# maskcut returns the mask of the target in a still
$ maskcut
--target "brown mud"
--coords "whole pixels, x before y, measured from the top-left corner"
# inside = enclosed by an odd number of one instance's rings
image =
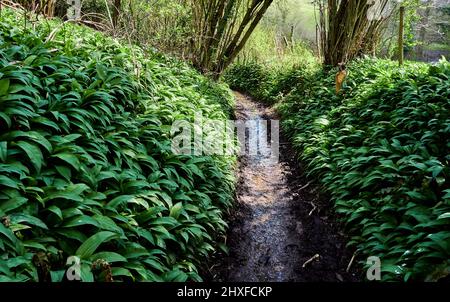
[[[239,179],[237,194],[237,206],[229,219],[230,225],[226,244],[229,248],[229,255],[219,255],[215,260],[216,264],[209,271],[207,278],[212,281],[246,282],[284,282],[291,281],[298,282],[321,281],[333,282],[361,280],[361,273],[355,270],[356,262],[346,271],[352,257],[352,252],[345,249],[346,237],[339,231],[340,226],[336,224],[332,209],[326,197],[321,195],[317,187],[305,178],[290,146],[281,133],[280,142],[280,161],[270,160],[265,154],[240,156]],[[236,116],[238,120],[278,120],[276,113],[271,109],[256,103],[248,97],[236,92],[237,102]],[[263,130],[257,135],[267,135]]]

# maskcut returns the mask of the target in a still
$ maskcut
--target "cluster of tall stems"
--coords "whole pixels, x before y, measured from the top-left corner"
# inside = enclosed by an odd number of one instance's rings
[[[222,72],[236,57],[243,48],[254,30],[273,1],[274,0],[191,0],[193,9],[194,39],[192,44],[194,53],[193,64],[202,71],[211,73],[215,77],[219,76]]]
[[[340,63],[345,63],[361,54],[374,53],[382,33],[383,26],[389,15],[389,6],[392,1],[388,0],[316,0],[314,3],[318,9],[319,15],[317,23],[318,46],[325,65],[337,66]]]

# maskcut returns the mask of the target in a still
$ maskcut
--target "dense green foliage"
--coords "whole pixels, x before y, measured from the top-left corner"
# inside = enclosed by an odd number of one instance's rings
[[[334,87],[336,70],[325,71],[317,68],[298,70],[290,92],[277,107],[283,118],[282,127],[291,139],[301,159],[306,165],[306,173],[319,181],[325,191],[329,193],[336,210],[351,237],[350,246],[356,249],[362,262],[367,256],[379,256],[382,263],[382,279],[387,280],[436,280],[450,273],[450,190],[449,186],[450,168],[450,64],[445,61],[436,66],[409,63],[403,68],[399,69],[396,62],[368,59],[353,62],[348,68],[349,74],[343,93],[337,96]],[[244,83],[240,88],[255,87],[264,76],[258,68],[236,68],[229,74],[232,79],[231,84]],[[257,96],[253,90],[248,91]]]
[[[222,218],[223,212],[230,205],[234,182],[231,172],[235,160],[231,157],[197,157],[172,155],[170,148],[170,124],[175,119],[192,119],[195,112],[201,111],[206,118],[223,119],[229,117],[223,111],[231,112],[233,98],[227,87],[212,83],[186,65],[117,41],[84,27],[45,20],[24,29],[23,16],[3,9],[0,27],[0,281],[32,281],[44,277],[49,269],[52,281],[60,281],[64,275],[66,258],[73,255],[81,256],[81,273],[83,281],[104,280],[110,272],[115,280],[200,280],[198,266],[216,247],[227,225]],[[106,262],[99,274],[89,268]]]
[[[225,73],[223,79],[229,84],[232,89],[247,93],[259,101],[270,105],[280,101],[284,95],[288,94],[303,77],[304,73],[303,68],[310,69],[312,64],[295,65],[286,69],[270,67],[254,62],[249,62],[247,63],[237,63],[230,67]]]
[[[276,97],[271,92],[274,81],[273,74],[264,69],[264,67],[256,63],[248,63],[244,64],[236,64],[227,69],[224,75],[224,80],[229,84],[232,89],[248,93],[249,94],[262,102],[269,103],[273,103],[276,101]]]

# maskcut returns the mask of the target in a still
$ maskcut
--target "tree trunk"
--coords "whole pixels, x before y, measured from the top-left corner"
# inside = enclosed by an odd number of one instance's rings
[[[114,0],[114,4],[112,18],[113,27],[116,28],[118,24],[121,7],[121,0]]]
[[[399,31],[398,43],[399,59],[399,64],[400,66],[403,65],[404,59],[404,18],[405,8],[406,7],[402,6],[400,8],[400,12]]]
[[[389,0],[379,0],[370,5],[368,1],[354,0],[320,0],[319,5],[319,9],[320,17],[318,22],[321,52],[324,58],[324,65],[336,66],[340,63],[343,63],[365,53],[373,53],[380,37],[381,31],[387,17],[383,15]]]

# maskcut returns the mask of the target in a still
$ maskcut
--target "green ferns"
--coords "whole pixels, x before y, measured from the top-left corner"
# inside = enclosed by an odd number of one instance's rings
[[[212,83],[184,64],[167,59],[156,53],[145,54],[141,49],[123,44],[85,27],[50,21],[35,23],[35,29],[24,28],[22,16],[3,9],[0,27],[0,281],[62,281],[65,277],[67,256],[81,257],[81,279],[87,281],[121,280],[177,281],[201,280],[198,269],[200,263],[217,248],[226,227],[222,214],[231,205],[234,182],[232,172],[234,157],[197,157],[172,155],[170,148],[170,123],[181,118],[191,120],[195,112],[202,111],[204,117],[226,119],[231,111],[233,99],[227,87]]]
[[[334,90],[335,69],[329,72],[320,71],[312,72],[297,85],[278,108],[284,118],[283,129],[290,134],[303,162],[307,163],[306,173],[320,180],[323,187],[329,194],[351,237],[350,246],[355,247],[360,256],[379,256],[382,264],[382,279],[387,280],[437,280],[450,274],[450,190],[449,186],[450,168],[450,64],[444,61],[436,66],[411,63],[400,70],[395,62],[365,59],[352,63],[349,67],[349,76],[342,95],[336,96]]]

